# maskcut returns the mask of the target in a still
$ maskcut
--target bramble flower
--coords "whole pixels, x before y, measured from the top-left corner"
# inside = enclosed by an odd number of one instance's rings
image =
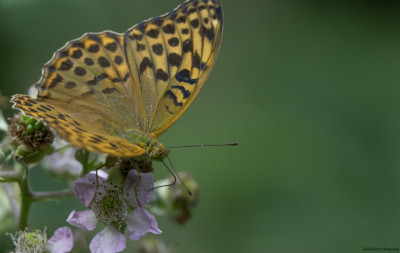
[[[140,179],[137,171],[131,169],[126,177],[123,189],[118,188],[114,183],[106,180],[106,176],[99,175],[96,182],[96,174],[88,174],[81,178],[75,181],[74,188],[75,194],[80,202],[91,209],[77,212],[73,210],[66,221],[72,225],[90,231],[96,228],[97,222],[100,221],[107,226],[93,238],[89,247],[92,253],[109,252],[107,253],[119,252],[126,248],[125,236],[119,229],[126,227],[129,231],[129,238],[132,240],[137,240],[149,232],[156,234],[161,233],[154,217],[143,207],[151,200],[153,192],[154,182],[152,173],[142,173]],[[132,206],[134,211],[129,212]],[[98,182],[98,189],[95,188]]]
[[[46,228],[44,231],[36,230],[35,232],[23,231],[18,231],[16,235],[14,236],[11,235],[14,245],[15,253],[24,253],[28,252],[41,253],[47,252],[54,253],[63,253],[70,252],[73,247],[73,238],[71,230],[67,227],[61,227],[56,230],[51,238],[47,241]]]

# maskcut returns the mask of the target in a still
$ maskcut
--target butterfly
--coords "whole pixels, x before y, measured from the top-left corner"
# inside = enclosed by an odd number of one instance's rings
[[[167,148],[156,139],[179,119],[196,97],[215,63],[221,42],[223,26],[222,4],[220,0],[188,0],[169,13],[143,21],[121,34],[110,31],[98,33],[87,33],[78,39],[67,42],[65,46],[55,52],[51,60],[43,66],[41,79],[33,87],[36,91],[36,98],[26,95],[17,94],[12,97],[13,108],[18,109],[27,115],[41,119],[63,138],[75,146],[97,153],[104,153],[119,157],[131,157],[146,156],[153,160],[162,160],[168,153]]]

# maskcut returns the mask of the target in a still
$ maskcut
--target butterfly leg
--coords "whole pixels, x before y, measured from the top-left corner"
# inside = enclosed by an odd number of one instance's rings
[[[95,172],[96,170],[96,188],[95,193],[89,205],[89,209],[91,207],[95,200],[97,193],[99,185],[98,174],[98,170],[102,169],[106,164],[104,164],[102,165],[97,168],[96,168]]]
[[[138,203],[139,207],[142,207],[141,202],[140,204],[138,193],[138,189],[141,179],[142,175],[139,169],[137,167],[136,170],[138,174],[139,177],[136,184],[134,188],[135,189],[135,193],[136,199]]]

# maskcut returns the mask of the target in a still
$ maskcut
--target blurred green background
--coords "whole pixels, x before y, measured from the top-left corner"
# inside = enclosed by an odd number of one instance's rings
[[[184,116],[159,139],[168,146],[175,145],[224,143],[238,140],[241,145],[234,147],[174,150],[171,155],[176,168],[181,171],[187,171],[196,178],[201,187],[200,203],[188,225],[180,227],[165,219],[158,220],[163,233],[160,237],[173,252],[215,253],[220,252],[363,252],[363,247],[400,247],[400,18],[400,1],[356,1],[338,2],[291,0],[224,0],[225,26],[222,47],[214,70],[195,102]],[[17,93],[26,93],[28,86],[39,79],[42,65],[49,60],[55,50],[86,32],[109,30],[120,32],[143,20],[169,11],[179,4],[181,0],[117,0],[113,1],[101,0],[0,0],[0,91],[7,96]],[[83,210],[83,206],[72,198],[56,202],[34,203],[30,217],[30,224],[39,228],[47,225],[50,236],[57,227],[66,225],[65,220],[72,209]],[[33,186],[35,190],[63,189],[65,185],[45,178],[37,168],[33,173]],[[10,249],[10,240],[2,234],[0,238],[0,252]],[[156,177],[162,178],[168,175],[162,166],[157,165]]]

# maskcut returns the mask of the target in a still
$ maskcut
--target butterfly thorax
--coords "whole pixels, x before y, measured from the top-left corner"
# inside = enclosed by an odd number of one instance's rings
[[[127,137],[126,135],[126,139],[130,141],[131,143],[136,145],[145,150],[145,154],[143,154],[144,159],[145,158],[149,158],[153,160],[161,160],[166,156],[167,156],[169,152],[162,143],[159,142],[149,134],[140,131],[134,130],[129,132]]]

